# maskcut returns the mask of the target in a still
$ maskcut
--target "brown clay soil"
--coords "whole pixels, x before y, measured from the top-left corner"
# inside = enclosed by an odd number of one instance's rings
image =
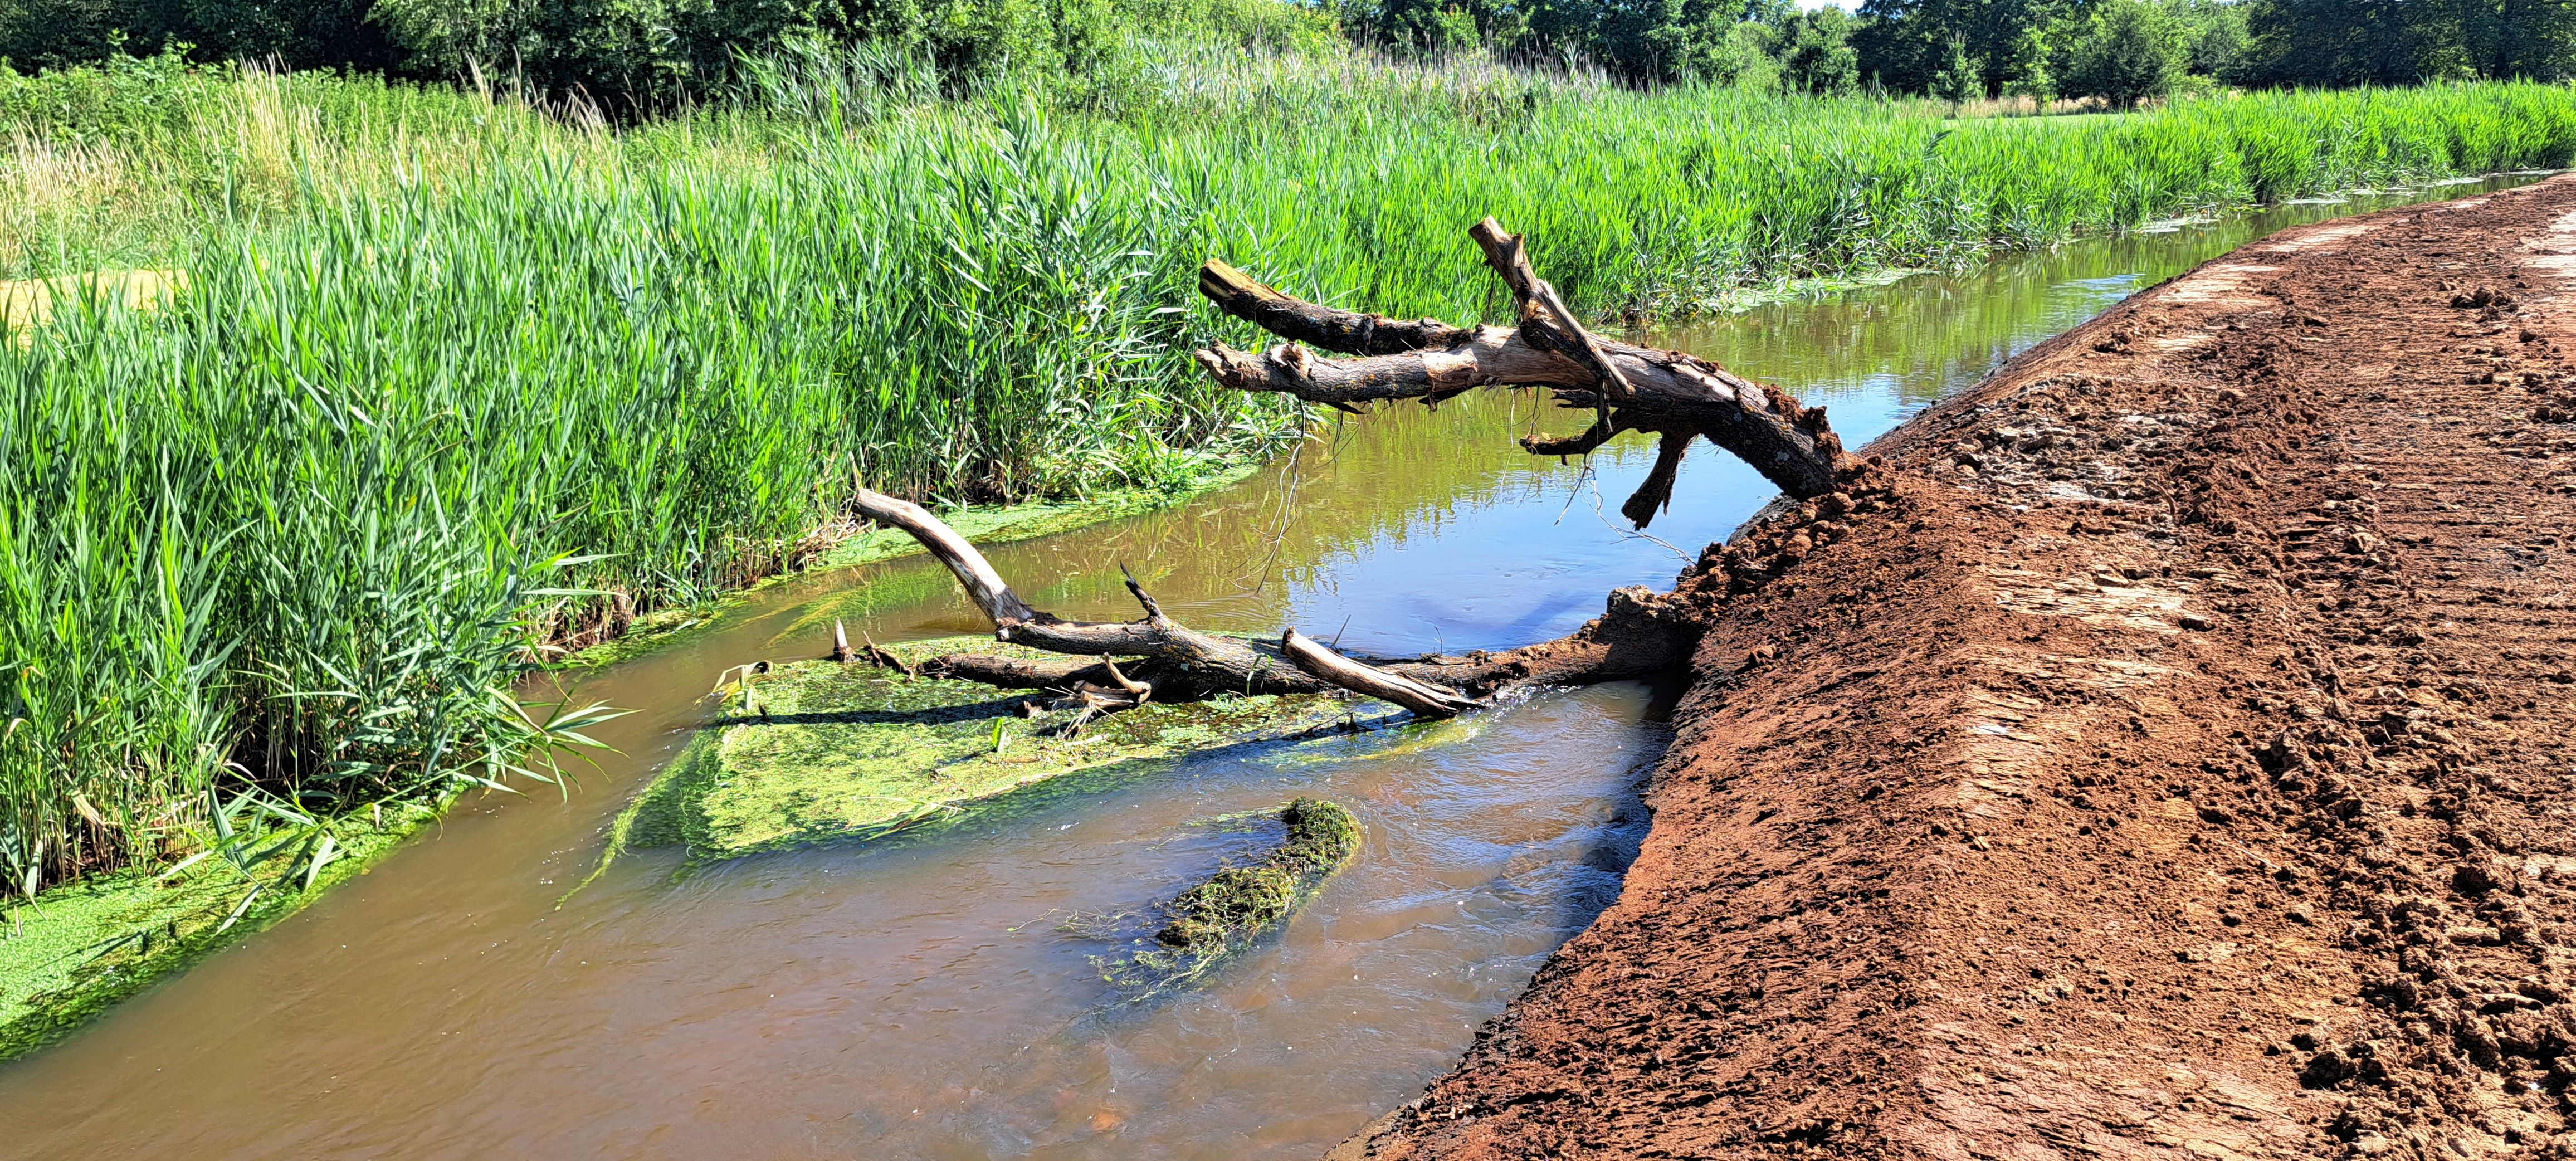
[[[1335,1152],[1335,1159],[1586,1157],[2562,1157],[2576,1155],[2576,610],[2576,179],[2290,231],[2204,266],[2043,347],[1890,436],[1845,492],[1753,525],[1682,588],[1708,618],[1674,747],[1650,787],[1656,823],[1617,903],[1553,959],[1448,1077]]]

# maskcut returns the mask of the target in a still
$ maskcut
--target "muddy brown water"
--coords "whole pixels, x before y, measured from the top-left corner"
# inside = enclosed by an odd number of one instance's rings
[[[1302,1157],[1316,1154],[1441,1073],[1549,954],[1611,900],[1647,823],[1636,791],[1663,743],[1652,692],[1635,684],[1541,694],[1463,722],[1337,742],[1324,753],[1224,752],[1145,777],[1028,797],[921,836],[749,858],[674,881],[675,855],[647,851],[556,906],[598,857],[604,826],[694,722],[713,673],[747,659],[820,652],[835,616],[884,640],[979,630],[943,572],[918,559],[806,576],[765,590],[716,628],[586,680],[578,693],[640,711],[601,732],[619,749],[569,794],[470,798],[442,826],[293,918],[128,1004],[73,1040],[0,1069],[0,1156],[378,1157]],[[1199,627],[1271,632],[1286,624],[1357,649],[1391,653],[1519,645],[1571,630],[1619,584],[1667,584],[1689,554],[1752,514],[1770,493],[1749,470],[1701,447],[1650,538],[1620,531],[1615,510],[1651,459],[1631,441],[1572,465],[1522,456],[1508,437],[1582,422],[1503,394],[1339,424],[1239,485],[1183,508],[993,552],[1032,603],[1067,616],[1128,618],[1116,565],[1132,565],[1174,615]],[[1970,271],[1765,308],[1664,337],[1826,406],[1855,447],[2021,350],[2188,266],[2281,226],[2481,187],[2459,186],[2071,245]],[[1202,989],[1145,1003],[1121,1003],[1091,962],[1117,948],[1068,918],[1139,913],[1255,840],[1202,822],[1303,794],[1346,802],[1368,827],[1360,858],[1280,934],[1234,960]]]

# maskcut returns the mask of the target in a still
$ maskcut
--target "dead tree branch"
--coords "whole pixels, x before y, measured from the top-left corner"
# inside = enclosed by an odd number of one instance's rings
[[[1452,716],[1517,686],[1579,684],[1639,677],[1676,668],[1689,658],[1706,605],[1727,583],[1723,570],[1694,572],[1675,593],[1657,594],[1639,585],[1611,592],[1604,614],[1571,635],[1509,651],[1394,659],[1354,657],[1335,652],[1290,628],[1276,644],[1194,632],[1174,622],[1131,574],[1125,581],[1146,615],[1138,622],[1103,624],[1065,621],[1029,607],[971,544],[921,507],[863,490],[858,501],[862,514],[915,536],[987,610],[1026,610],[1026,617],[992,617],[996,638],[1080,659],[1057,661],[947,653],[910,666],[869,638],[854,657],[923,677],[972,680],[1000,688],[1050,691],[1059,695],[1054,705],[1093,714],[1155,701],[1188,701],[1228,693],[1316,693],[1336,688],[1389,701],[1427,717]]]
[[[1149,700],[1184,701],[1222,694],[1310,693],[1339,688],[1396,702],[1424,716],[1450,716],[1478,702],[1454,688],[1439,688],[1341,656],[1290,631],[1280,649],[1192,630],[1171,619],[1131,573],[1125,583],[1146,616],[1126,623],[1074,622],[1035,610],[1013,592],[985,557],[960,535],[918,505],[861,488],[856,505],[865,517],[907,532],[952,572],[1002,640],[1047,652],[1101,659],[1091,663],[1048,663],[969,654],[932,657],[914,668],[921,675],[970,679],[1004,688],[1056,690],[1089,713],[1137,706]],[[871,644],[870,657],[883,665],[886,656]],[[1116,658],[1137,658],[1123,671]]]
[[[1431,404],[1482,385],[1548,388],[1561,405],[1599,409],[1593,429],[1574,439],[1523,440],[1533,454],[1585,454],[1627,429],[1665,436],[1654,474],[1622,510],[1641,528],[1668,502],[1681,457],[1692,438],[1704,438],[1742,459],[1794,498],[1813,498],[1834,491],[1846,458],[1821,409],[1802,407],[1793,397],[1685,353],[1602,340],[1590,332],[1531,266],[1522,240],[1488,218],[1470,231],[1518,304],[1518,326],[1460,328],[1434,320],[1401,321],[1306,303],[1262,284],[1221,262],[1210,261],[1201,270],[1200,289],[1219,309],[1257,324],[1286,342],[1261,354],[1219,344],[1199,350],[1195,358],[1219,383],[1239,390],[1274,391],[1345,410],[1378,400],[1420,399]],[[1319,358],[1307,345],[1351,357]]]

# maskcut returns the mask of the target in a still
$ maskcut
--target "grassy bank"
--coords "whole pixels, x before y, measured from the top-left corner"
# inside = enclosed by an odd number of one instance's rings
[[[2461,172],[2564,164],[2576,144],[2576,99],[2560,88],[2504,85],[2211,100],[2126,118],[1948,121],[1930,104],[1772,98],[1724,90],[1633,91],[1470,64],[1406,70],[1359,58],[1177,55],[1132,91],[1083,110],[1049,109],[1008,89],[952,101],[884,58],[806,63],[742,101],[627,130],[486,95],[319,77],[16,78],[1,85],[0,262],[16,278],[120,267],[185,270],[184,288],[150,310],[65,307],[0,350],[0,874],[23,894],[85,873],[249,848],[215,828],[218,812],[249,800],[304,829],[266,849],[289,878],[314,859],[316,826],[357,806],[541,774],[547,715],[508,698],[537,641],[651,608],[699,601],[817,557],[854,480],[923,497],[986,501],[1186,487],[1270,447],[1299,417],[1275,401],[1218,395],[1185,362],[1195,340],[1251,337],[1194,309],[1193,267],[1218,255],[1298,293],[1407,314],[1490,315],[1502,305],[1462,228],[1485,213],[1531,234],[1538,264],[1582,308],[1607,317],[1687,314],[1782,280],[1942,263],[2199,208]]]

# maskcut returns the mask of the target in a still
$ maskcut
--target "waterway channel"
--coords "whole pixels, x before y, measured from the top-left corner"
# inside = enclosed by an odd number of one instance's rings
[[[1542,694],[1455,724],[1355,737],[1322,754],[1227,753],[1080,795],[1048,795],[913,837],[752,857],[675,879],[676,854],[647,851],[557,905],[599,857],[605,825],[702,717],[712,675],[751,658],[820,654],[835,617],[884,641],[979,631],[981,624],[936,566],[916,558],[803,576],[762,591],[718,626],[585,680],[578,694],[637,710],[601,733],[618,748],[569,793],[470,797],[441,826],[300,914],[138,999],[66,1043],[0,1068],[0,1155],[11,1157],[361,1158],[1312,1157],[1440,1074],[1551,952],[1609,903],[1649,822],[1637,794],[1663,743],[1655,692],[1633,684]],[[1615,511],[1651,460],[1635,437],[1575,464],[1520,454],[1511,435],[1581,426],[1522,395],[1492,393],[1336,423],[1244,482],[1178,509],[993,551],[994,562],[1042,609],[1086,619],[1132,617],[1116,570],[1131,565],[1174,616],[1195,627],[1273,633],[1284,625],[1382,654],[1522,645],[1572,630],[1621,584],[1667,585],[1686,558],[1754,512],[1771,493],[1751,471],[1701,446],[1650,537],[1626,532]],[[1972,271],[1775,304],[1659,337],[1822,404],[1852,446],[2124,297],[2275,228],[2475,186],[2317,205],[2010,256]],[[1290,925],[1187,994],[1131,1005],[1101,981],[1092,958],[1110,949],[1067,919],[1145,909],[1242,849],[1245,837],[1201,822],[1307,793],[1350,804],[1368,830],[1361,856]]]

